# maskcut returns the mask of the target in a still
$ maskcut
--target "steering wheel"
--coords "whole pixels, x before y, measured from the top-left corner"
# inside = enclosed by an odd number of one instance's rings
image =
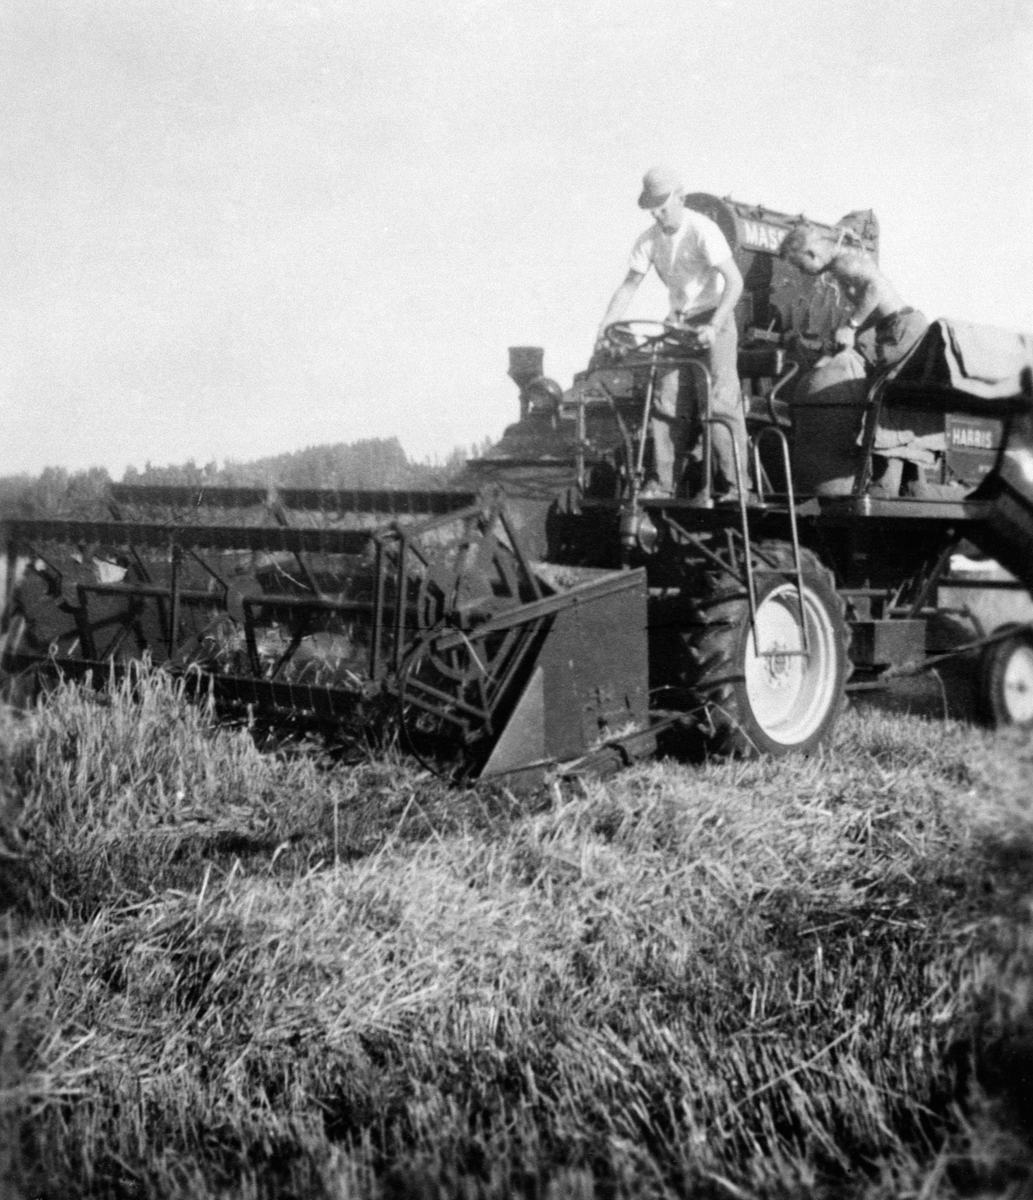
[[[698,339],[695,329],[691,326],[679,328],[660,321],[650,320],[628,320],[611,323],[604,330],[605,339],[616,349],[647,354],[657,353],[680,354],[690,353],[699,349]]]

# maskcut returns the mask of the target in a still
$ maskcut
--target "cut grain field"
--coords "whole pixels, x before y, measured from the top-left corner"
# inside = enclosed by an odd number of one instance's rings
[[[952,722],[864,709],[846,714],[830,752],[807,760],[648,763],[606,780],[554,785],[529,802],[499,789],[452,790],[398,757],[340,764],[310,745],[262,755],[246,730],[221,728],[157,675],[106,697],[63,687],[37,712],[2,715],[4,814],[0,1178],[7,1197],[780,1196],[1016,1196],[1029,1193],[1033,1102],[1033,742]]]

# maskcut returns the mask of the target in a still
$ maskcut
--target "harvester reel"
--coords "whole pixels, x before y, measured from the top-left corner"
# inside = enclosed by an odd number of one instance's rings
[[[494,612],[540,595],[540,585],[532,575],[530,565],[510,541],[511,532],[495,503],[475,514],[465,516],[462,527],[455,536],[423,545],[409,544],[404,586],[409,598],[408,627],[417,636],[449,620],[458,612]]]
[[[449,614],[480,600],[488,601],[497,593],[510,597],[519,597],[519,586],[510,552],[501,546],[493,529],[467,531],[459,542],[429,559],[420,575],[417,590],[415,615],[418,629],[424,631],[438,626]]]
[[[487,745],[497,730],[500,703],[504,705],[534,627],[519,622],[484,633],[483,624],[517,607],[541,589],[530,576],[528,565],[503,538],[497,513],[491,510],[467,525],[460,538],[428,555],[421,554],[422,568],[416,588],[411,639],[396,680],[402,736],[411,750],[427,764],[455,777],[470,773],[480,763],[482,743]]]
[[[471,773],[480,764],[480,743],[493,734],[500,697],[500,683],[512,654],[514,632],[486,637],[460,631],[443,622],[425,634],[410,653],[400,671],[398,685],[400,725],[407,747],[435,771],[457,778]]]
[[[426,520],[375,525],[261,523],[18,519],[7,523],[9,553],[26,564],[5,617],[0,685],[35,693],[36,681],[64,675],[92,678],[98,686],[146,659],[190,680],[190,690],[212,696],[220,712],[247,712],[257,728],[317,728],[344,742],[368,742],[370,734],[398,733],[429,767],[456,778],[513,779],[512,786],[533,786],[549,763],[579,761],[613,730],[648,733],[647,592],[645,570],[617,571],[598,567],[550,568],[531,559],[520,538],[524,513],[511,514],[501,492],[312,493],[303,490],[294,499],[305,512],[329,502],[343,515],[427,516]],[[214,508],[254,506],[256,488],[208,497]],[[170,503],[182,489],[155,488],[158,502]]]

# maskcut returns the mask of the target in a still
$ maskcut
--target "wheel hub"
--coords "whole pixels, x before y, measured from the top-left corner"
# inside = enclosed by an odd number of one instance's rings
[[[1003,681],[1004,704],[1013,723],[1023,725],[1033,722],[1033,648],[1022,646],[1010,657],[1004,672]]]
[[[795,685],[799,671],[794,672],[794,666],[799,667],[799,656],[792,653],[788,645],[779,643],[766,650],[762,650],[760,656],[764,664],[765,678],[767,685],[773,689],[784,690]]]
[[[750,637],[745,664],[745,681],[753,714],[764,733],[776,742],[795,744],[805,739],[818,727],[834,700],[835,680],[835,636],[826,613],[806,588],[802,615],[796,585],[786,583],[768,594],[757,608],[754,635]],[[802,620],[807,622],[806,652]]]

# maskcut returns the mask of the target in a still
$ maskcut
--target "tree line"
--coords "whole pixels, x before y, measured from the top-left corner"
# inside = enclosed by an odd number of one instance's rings
[[[270,486],[357,489],[432,489],[449,487],[469,457],[485,453],[491,442],[469,448],[456,447],[443,462],[411,462],[396,437],[316,446],[246,462],[227,461],[220,467],[214,460],[200,467],[193,460],[177,465],[158,466],[147,462],[142,470],[129,465],[120,481],[129,484],[154,484],[205,487],[230,486]],[[23,475],[0,477],[0,516],[77,516],[87,519],[107,516],[108,488],[113,481],[105,468],[97,467],[73,472],[61,467],[47,467],[37,476]]]

